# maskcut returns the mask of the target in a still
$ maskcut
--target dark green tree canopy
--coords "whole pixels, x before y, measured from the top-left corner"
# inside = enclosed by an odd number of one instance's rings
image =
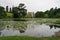
[[[13,7],[13,10],[14,18],[21,18],[25,16],[27,12],[27,9],[24,8],[26,7],[25,4],[21,3],[21,5],[20,3],[18,7]]]
[[[40,18],[46,18],[44,17],[49,18],[60,18],[60,8],[56,8],[58,7],[54,8],[51,8],[51,9],[44,12],[42,11],[38,11],[35,13],[35,17]]]
[[[5,18],[6,16],[5,10],[4,7],[0,6],[0,18]]]
[[[43,18],[44,17],[44,13],[41,11],[39,12],[38,10],[35,15],[36,18]]]

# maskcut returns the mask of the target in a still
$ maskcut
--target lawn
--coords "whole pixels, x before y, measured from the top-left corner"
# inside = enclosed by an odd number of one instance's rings
[[[7,17],[11,17],[10,18],[14,15],[11,13],[7,13]]]
[[[22,36],[10,36],[8,37],[0,37],[0,40],[60,40],[60,37],[34,37]]]

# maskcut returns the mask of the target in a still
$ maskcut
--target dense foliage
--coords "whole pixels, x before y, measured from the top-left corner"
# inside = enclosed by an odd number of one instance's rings
[[[6,17],[6,13],[4,9],[4,7],[0,6],[0,18],[5,18]]]
[[[44,12],[42,11],[37,11],[35,15],[36,18],[60,18],[60,8],[58,8],[56,7],[55,9],[51,8],[51,9]]]
[[[18,7],[13,7],[12,14],[13,12],[13,18],[21,18],[25,16],[27,12],[27,9],[25,9],[25,5],[21,3],[21,5],[20,3]]]
[[[26,8],[25,4],[21,3],[20,2],[19,6],[10,8],[10,11],[9,8],[10,7],[6,6],[6,11],[4,7],[0,6],[0,18],[12,18],[10,17],[15,18],[21,18],[25,17],[25,16],[27,13],[27,9],[24,8]],[[9,16],[11,15],[7,15],[11,13],[13,15]]]
[[[6,11],[4,7],[0,6],[0,18],[31,18],[32,14],[34,16],[32,17],[39,18],[60,18],[60,8],[55,7],[57,8],[52,8],[49,10],[44,11],[46,12],[40,11],[35,12],[37,13],[31,14],[27,13],[27,9],[24,8],[26,8],[25,4],[21,3],[16,7],[14,7],[10,8],[10,12],[9,9],[9,8],[10,7],[6,6]],[[11,14],[11,15],[10,16],[10,14]]]

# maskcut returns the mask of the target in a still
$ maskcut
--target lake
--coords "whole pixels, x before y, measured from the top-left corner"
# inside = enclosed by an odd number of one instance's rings
[[[44,19],[45,21],[42,20],[42,21],[41,20],[40,21],[37,19],[37,20],[34,19],[34,20],[29,20],[29,21],[0,21],[0,36],[32,36],[32,37],[51,37],[51,36],[55,36],[55,32],[59,32],[60,31],[60,24],[54,24],[54,23],[52,23],[52,21],[51,22],[48,22]],[[38,20],[38,21],[37,21]],[[46,21],[46,22],[45,21]]]

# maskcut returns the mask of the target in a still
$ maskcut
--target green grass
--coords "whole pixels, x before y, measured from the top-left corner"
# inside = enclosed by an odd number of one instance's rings
[[[41,38],[37,37],[33,37],[23,36],[12,36],[8,37],[0,37],[0,40],[60,40],[60,37],[39,37]]]
[[[11,13],[7,13],[7,17],[12,17],[14,15]]]
[[[7,13],[7,16],[12,16],[14,14],[10,13]]]
[[[56,24],[60,24],[60,20],[58,20],[54,23]]]

